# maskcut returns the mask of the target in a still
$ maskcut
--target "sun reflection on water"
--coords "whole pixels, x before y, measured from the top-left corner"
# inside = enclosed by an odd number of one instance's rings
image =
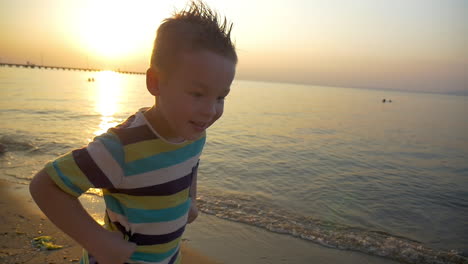
[[[102,71],[96,74],[96,86],[94,91],[95,105],[95,109],[101,116],[101,121],[97,129],[93,134],[95,135],[99,135],[105,132],[110,128],[118,124],[120,122],[113,116],[119,109],[119,100],[122,95],[123,85],[123,76],[117,72],[109,71]]]

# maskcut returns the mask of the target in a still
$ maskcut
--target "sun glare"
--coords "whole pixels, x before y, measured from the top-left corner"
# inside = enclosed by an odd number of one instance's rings
[[[85,46],[94,54],[107,57],[111,57],[127,55],[135,51],[141,43],[138,43],[138,37],[140,29],[137,24],[138,19],[127,14],[124,16],[124,10],[122,5],[115,4],[114,1],[96,1],[92,7],[86,15],[86,20],[83,20],[82,28],[83,30],[82,35]]]
[[[118,120],[113,115],[118,111],[120,96],[121,98],[123,87],[123,75],[112,71],[101,71],[96,74],[96,86],[94,90],[94,94],[93,98],[96,98],[95,106],[95,110],[101,115],[101,121],[98,128],[94,133],[95,135],[99,135],[107,131],[107,129],[118,124]]]
[[[77,38],[76,42],[80,47],[85,49],[90,57],[96,57],[107,60],[117,60],[137,55],[142,53],[146,54],[151,47],[155,34],[155,30],[163,18],[171,13],[170,8],[170,1],[136,1],[134,2],[122,1],[99,0],[101,1],[83,1],[76,18]]]

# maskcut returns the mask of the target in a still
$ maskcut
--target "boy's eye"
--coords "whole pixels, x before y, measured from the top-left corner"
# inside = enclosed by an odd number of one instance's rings
[[[196,92],[191,92],[190,94],[195,97],[201,97],[202,95],[202,93]]]

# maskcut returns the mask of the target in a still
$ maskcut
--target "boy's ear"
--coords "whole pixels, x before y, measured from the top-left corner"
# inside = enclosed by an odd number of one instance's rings
[[[154,96],[159,96],[160,92],[160,78],[159,74],[155,68],[151,67],[147,70],[146,75],[146,83],[148,91]]]

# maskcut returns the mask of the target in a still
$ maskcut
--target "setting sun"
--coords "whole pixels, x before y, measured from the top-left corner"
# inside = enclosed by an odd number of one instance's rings
[[[155,30],[161,21],[170,11],[170,5],[166,1],[150,2],[137,2],[134,6],[124,2],[104,0],[106,1],[92,1],[84,2],[76,8],[78,11],[74,20],[77,34],[75,43],[87,49],[89,55],[107,59],[117,60],[130,57],[150,50],[155,36]],[[143,4],[148,7],[142,9],[140,4]]]

